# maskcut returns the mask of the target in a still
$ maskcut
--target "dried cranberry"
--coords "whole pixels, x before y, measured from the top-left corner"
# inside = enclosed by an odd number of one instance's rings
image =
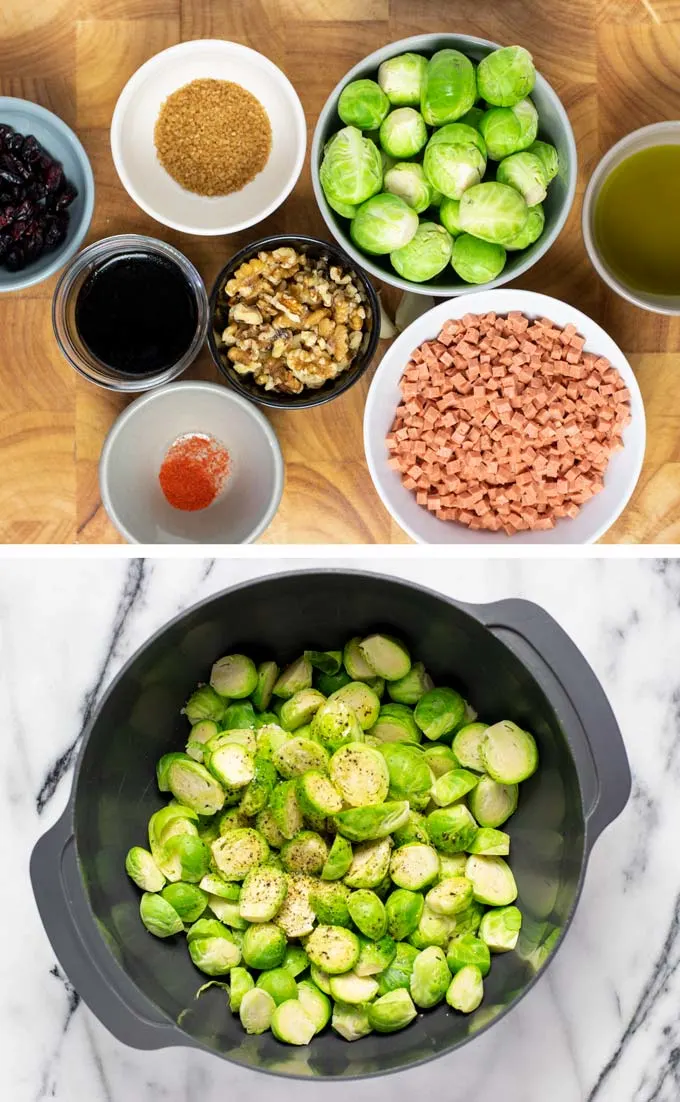
[[[15,133],[14,128],[10,124],[4,123],[0,123],[0,141],[4,142],[6,139]]]
[[[16,209],[14,205],[10,204],[4,204],[0,210],[0,230],[11,224],[15,216]]]
[[[50,218],[45,222],[44,241],[46,249],[50,249],[59,244],[62,239],[60,236],[60,228],[55,218]]]
[[[26,238],[22,243],[27,260],[34,260],[38,258],[44,250],[44,235],[42,230],[38,226],[28,241]]]
[[[16,171],[14,163],[14,159],[9,153],[0,154],[0,180],[4,181],[11,186],[17,186],[22,184],[23,180],[23,174]]]
[[[28,223],[25,221],[14,221],[11,226],[11,234],[13,241],[17,241],[25,235]]]
[[[35,205],[29,198],[25,198],[22,202],[16,209],[14,215],[14,220],[25,220],[33,217],[35,213]]]
[[[38,163],[41,170],[45,173],[47,172],[54,162],[53,158],[50,157],[48,153],[43,152],[40,157]]]
[[[59,190],[63,181],[63,168],[57,163],[53,163],[47,171],[45,175],[44,181],[48,192],[55,192]]]
[[[67,183],[57,196],[54,202],[54,209],[60,211],[65,209],[74,201],[78,194],[77,189],[72,185]]]
[[[35,201],[39,201],[43,199],[47,196],[47,190],[43,181],[39,180],[33,180],[29,185],[27,189],[27,195]]]
[[[15,246],[7,252],[5,259],[5,264],[8,270],[12,272],[17,271],[25,266],[26,260],[24,250],[19,246]]]
[[[24,137],[20,134],[15,132],[15,133],[9,136],[5,140],[5,145],[6,149],[15,154],[20,152],[23,147]]]

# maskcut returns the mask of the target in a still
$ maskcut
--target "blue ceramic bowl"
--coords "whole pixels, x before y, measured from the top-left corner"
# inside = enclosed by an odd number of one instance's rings
[[[94,206],[94,178],[88,157],[80,141],[69,127],[56,115],[35,103],[17,98],[0,96],[0,123],[6,123],[24,135],[33,134],[49,154],[63,165],[66,178],[77,187],[78,195],[69,208],[70,217],[67,237],[58,248],[46,252],[19,272],[10,272],[0,264],[0,293],[20,290],[40,282],[58,272],[79,248],[89,228]]]

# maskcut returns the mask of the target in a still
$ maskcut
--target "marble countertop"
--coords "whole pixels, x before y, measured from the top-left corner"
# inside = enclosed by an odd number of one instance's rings
[[[383,554],[380,559],[355,558],[350,565],[414,579],[461,599],[479,602],[519,595],[541,603],[568,631],[600,677],[621,723],[633,774],[633,792],[626,810],[595,844],[578,910],[564,945],[544,977],[508,1017],[460,1051],[411,1072],[349,1085],[317,1085],[281,1080],[276,1086],[277,1102],[310,1102],[318,1097],[366,1102],[379,1095],[403,1102],[415,1095],[490,1102],[672,1102],[680,1100],[680,663],[680,561],[634,560],[428,562]],[[61,972],[39,921],[28,878],[28,858],[35,840],[59,816],[67,800],[80,734],[101,692],[123,662],[165,621],[196,601],[236,581],[320,561],[260,557],[254,560],[5,559],[0,564],[0,691],[4,764],[0,781],[0,945],[0,1051],[2,1055],[2,1097],[9,1102],[81,1102],[222,1102],[227,1096],[253,1102],[272,1082],[194,1050],[139,1052],[120,1045],[88,1011]],[[347,561],[324,558],[323,565],[347,565]]]

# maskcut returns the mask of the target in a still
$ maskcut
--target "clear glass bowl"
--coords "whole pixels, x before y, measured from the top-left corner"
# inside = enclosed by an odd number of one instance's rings
[[[132,393],[148,390],[166,384],[181,375],[195,359],[205,340],[208,326],[208,298],[204,284],[196,268],[180,251],[160,240],[143,235],[125,234],[103,239],[89,246],[76,255],[62,275],[55,290],[52,312],[53,328],[60,350],[76,371],[92,382],[111,390]],[[158,372],[141,375],[125,375],[104,363],[87,348],[79,335],[75,321],[75,309],[79,292],[86,279],[101,265],[118,256],[136,252],[155,255],[177,263],[194,295],[197,320],[195,333],[190,345],[182,357],[174,364]]]

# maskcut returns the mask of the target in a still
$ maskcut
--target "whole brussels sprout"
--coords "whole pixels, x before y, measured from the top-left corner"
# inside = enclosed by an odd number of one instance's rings
[[[538,115],[531,100],[525,99],[512,107],[494,107],[485,112],[479,124],[480,131],[485,141],[488,157],[492,160],[499,161],[512,154],[528,149],[536,138],[538,127]]]
[[[252,703],[245,700],[231,704],[226,708],[222,722],[220,726],[220,730],[245,729],[255,726],[256,716]]]
[[[559,171],[559,157],[557,149],[551,144],[536,139],[529,147],[527,151],[538,157],[542,164],[546,175],[547,182],[550,183],[557,175]]]
[[[409,984],[411,997],[416,1006],[425,1009],[433,1007],[443,1000],[450,983],[451,977],[444,951],[438,946],[429,946],[421,951],[414,961]]]
[[[378,996],[383,995],[390,991],[400,988],[409,989],[411,975],[415,960],[419,954],[419,950],[404,940],[397,943],[394,958],[385,970],[377,975],[378,989]]]
[[[536,75],[531,54],[521,46],[510,46],[495,50],[480,61],[477,70],[477,83],[479,96],[492,105],[503,107],[511,107],[530,94],[535,84]]]
[[[361,130],[373,130],[378,128],[390,109],[390,101],[378,83],[369,79],[360,79],[351,82],[345,86],[338,100],[338,114],[345,125],[357,127]]]
[[[396,1031],[406,1027],[417,1016],[417,1011],[407,990],[403,988],[397,988],[378,998],[372,1003],[368,1004],[367,1013],[370,1026],[378,1032],[387,1033]]]
[[[488,974],[491,964],[489,946],[482,940],[473,934],[455,935],[449,943],[447,951],[447,962],[450,972],[454,974],[464,967],[471,964],[478,966],[483,977]]]
[[[485,111],[480,107],[474,106],[460,118],[458,121],[474,128],[478,130],[480,121]]]
[[[319,172],[320,183],[326,196],[336,202],[357,205],[361,204],[371,196],[379,192],[382,185],[383,171],[378,147],[356,127],[350,126],[340,130],[326,148]]]
[[[360,207],[350,226],[350,236],[359,249],[369,254],[380,255],[392,252],[408,243],[416,233],[419,223],[417,213],[397,196],[386,193],[367,199]]]
[[[400,941],[412,934],[419,924],[424,906],[424,899],[420,893],[406,889],[399,888],[392,892],[386,900],[385,905],[388,932],[396,941]]]
[[[419,214],[430,206],[432,191],[421,165],[414,162],[401,162],[396,164],[385,173],[384,186],[385,190],[400,197]]]
[[[497,278],[504,269],[506,262],[506,249],[501,245],[492,243],[466,233],[457,237],[454,243],[451,260],[452,266],[461,279],[468,283],[477,284],[485,283]]]
[[[380,127],[380,144],[382,148],[389,156],[398,160],[415,156],[425,145],[427,141],[427,129],[422,115],[412,107],[401,107],[390,112],[384,119]]]
[[[513,187],[521,193],[528,207],[534,206],[545,199],[547,192],[547,178],[541,161],[537,156],[527,151],[511,154],[499,163],[496,174],[496,180]]]
[[[453,237],[457,237],[462,231],[459,218],[459,212],[460,200],[444,197],[439,208],[439,216],[442,224]]]
[[[170,902],[158,894],[145,892],[142,896],[140,902],[140,917],[146,929],[156,937],[163,938],[172,936],[183,931],[184,927],[180,916]]]
[[[414,714],[414,718],[417,725],[423,732],[426,738],[433,740],[442,738],[453,731],[459,725],[463,718],[465,709],[465,702],[460,694],[451,688],[443,687],[433,689],[423,695],[417,703]]]
[[[452,49],[444,49],[434,53],[427,64],[421,95],[421,110],[426,124],[437,127],[457,120],[473,106],[477,97],[477,88],[474,67],[469,59],[459,51]]]
[[[504,245],[506,241],[512,241],[522,229],[528,215],[528,207],[522,195],[513,188],[501,183],[491,181],[476,185],[465,192],[460,203],[460,220],[463,230],[467,233],[492,243]]]
[[[380,65],[378,72],[378,83],[392,105],[397,107],[406,106],[418,107],[420,103],[421,93],[427,66],[427,59],[421,55],[409,52],[387,60]]]
[[[438,190],[446,197],[459,200],[467,188],[480,183],[486,168],[486,159],[484,143],[479,133],[464,124],[451,124],[440,131],[436,131],[428,143],[425,151],[423,165],[426,176],[432,187]]]
[[[390,254],[390,260],[397,273],[405,279],[419,283],[432,279],[445,268],[451,257],[452,242],[450,236],[443,226],[430,222],[421,222],[414,236],[408,244]]]
[[[525,224],[517,235],[512,241],[507,243],[506,248],[509,251],[515,251],[526,248],[540,238],[544,228],[545,222],[545,214],[541,203],[529,208],[528,215]]]

